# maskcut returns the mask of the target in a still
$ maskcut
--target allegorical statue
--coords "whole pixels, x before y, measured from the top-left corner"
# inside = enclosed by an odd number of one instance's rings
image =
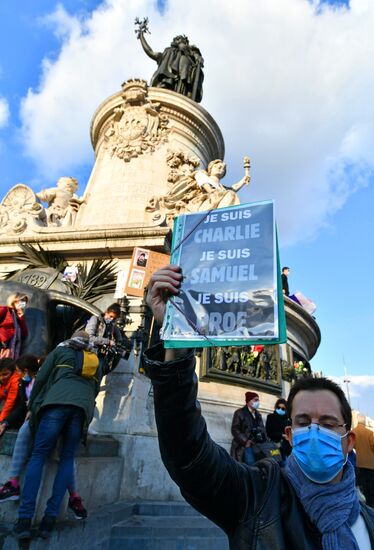
[[[249,184],[250,180],[249,172],[250,162],[249,157],[244,157],[243,162],[245,174],[241,180],[229,187],[222,184],[220,180],[226,175],[226,164],[219,158],[210,162],[206,170],[196,170],[200,163],[199,159],[183,151],[170,151],[166,159],[170,170],[168,179],[169,189],[165,195],[151,197],[146,207],[146,211],[152,214],[152,222],[158,225],[165,222],[172,226],[174,217],[181,214],[231,206],[241,204],[237,192],[243,187]]]
[[[157,62],[158,67],[151,80],[150,85],[153,87],[157,87],[169,89],[184,95],[197,102],[201,102],[202,98],[202,87],[204,75],[202,70],[204,61],[200,51],[195,45],[190,45],[188,38],[184,35],[177,36],[172,40],[171,45],[162,52],[154,52],[146,40],[144,34],[149,33],[148,26],[148,17],[141,21],[137,17],[134,22],[137,27],[136,32],[138,39],[140,39],[143,49],[148,56]]]

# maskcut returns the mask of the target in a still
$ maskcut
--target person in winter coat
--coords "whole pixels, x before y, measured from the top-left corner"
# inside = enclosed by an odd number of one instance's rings
[[[360,501],[356,490],[354,469],[346,457],[355,444],[355,436],[351,429],[352,411],[342,389],[330,379],[307,377],[299,379],[291,388],[287,403],[292,424],[286,427],[286,435],[292,447],[292,453],[283,469],[272,459],[263,459],[250,466],[234,461],[225,450],[211,439],[197,397],[197,383],[195,353],[192,349],[165,349],[162,342],[142,354],[142,366],[152,381],[156,423],[161,457],[172,479],[179,487],[183,496],[194,508],[214,522],[227,533],[231,550],[369,550],[374,547],[374,510]],[[178,295],[182,276],[180,266],[170,265],[153,273],[148,286],[147,303],[151,307],[156,323],[162,325],[167,297]]]
[[[240,409],[236,410],[233,416],[231,431],[233,436],[230,455],[240,462],[243,462],[249,465],[254,463],[255,459],[252,446],[256,442],[261,442],[266,439],[264,426],[262,417],[258,410],[260,405],[258,393],[248,391],[245,395],[246,405]]]
[[[27,468],[18,519],[13,531],[18,539],[28,539],[31,535],[31,527],[44,464],[50,452],[54,448],[59,437],[63,439],[58,468],[53,487],[53,492],[47,503],[45,513],[39,528],[40,536],[47,536],[53,529],[62,501],[73,475],[75,453],[82,437],[93,417],[96,396],[99,390],[100,380],[105,373],[105,365],[97,356],[89,342],[89,335],[83,331],[78,331],[68,340],[61,343],[47,356],[36,377],[28,406],[30,413],[30,427],[35,433],[34,447]]]
[[[0,306],[0,358],[9,357],[15,359],[19,357],[21,351],[21,347],[28,334],[28,330],[24,314],[24,311],[27,305],[29,299],[27,295],[19,293],[14,293],[8,297],[6,306]]]
[[[287,400],[280,398],[275,402],[274,412],[268,415],[266,421],[266,433],[269,439],[275,443],[279,444],[280,449],[282,456],[282,460],[283,464],[290,453],[292,449],[285,437],[285,428],[289,425],[289,421],[287,413]]]
[[[104,345],[112,345],[123,342],[123,338],[120,329],[116,326],[116,322],[119,317],[121,312],[120,307],[117,303],[112,303],[101,316],[92,315],[86,325],[85,330],[89,335],[91,344],[96,347]]]

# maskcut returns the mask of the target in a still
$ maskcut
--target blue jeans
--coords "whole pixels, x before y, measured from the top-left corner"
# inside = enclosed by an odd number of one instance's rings
[[[244,451],[243,460],[244,463],[248,465],[251,465],[255,463],[255,458],[253,450],[251,447],[246,447]]]
[[[62,445],[57,473],[54,482],[52,494],[46,505],[45,515],[57,517],[68,485],[73,476],[75,453],[81,437],[84,415],[82,408],[70,405],[55,405],[47,408],[43,411],[36,435],[32,454],[27,468],[19,513],[19,518],[32,518],[35,511],[36,500],[40,485],[44,464],[55,445],[60,435],[62,436]]]

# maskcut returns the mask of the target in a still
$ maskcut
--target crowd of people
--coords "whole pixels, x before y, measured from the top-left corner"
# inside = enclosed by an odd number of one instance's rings
[[[288,399],[278,398],[265,423],[260,412],[260,395],[254,391],[245,392],[245,404],[233,415],[231,456],[210,439],[197,399],[194,349],[165,349],[161,342],[143,353],[142,367],[153,383],[155,412],[162,459],[172,478],[179,486],[185,499],[227,532],[232,550],[275,548],[337,550],[341,548],[366,550],[372,547],[374,539],[373,480],[374,436],[361,419],[357,428],[352,431],[352,411],[341,388],[326,378],[303,377],[292,386]],[[3,353],[0,359],[0,437],[10,428],[19,428],[8,479],[0,489],[0,502],[20,499],[19,514],[13,533],[20,539],[30,538],[33,517],[45,463],[59,440],[59,461],[51,495],[38,530],[40,536],[47,537],[53,529],[65,494],[69,493],[69,506],[78,520],[88,516],[77,489],[75,458],[79,442],[85,439],[93,414],[101,379],[117,365],[99,350],[121,344],[123,337],[116,324],[120,311],[118,304],[111,304],[101,316],[92,316],[83,330],[79,330],[42,358],[27,354],[20,355],[22,341],[27,333],[24,310],[28,302],[27,296],[15,294],[1,310],[0,333]],[[182,276],[179,266],[167,266],[151,277],[147,299],[157,323],[161,326],[168,297],[178,293]],[[20,478],[24,470],[25,476],[21,491]],[[364,496],[356,488],[358,482]]]
[[[31,538],[31,528],[44,467],[48,458],[58,443],[59,462],[51,494],[38,530],[40,536],[47,537],[53,529],[65,494],[69,493],[68,505],[77,520],[87,518],[87,513],[77,489],[75,457],[79,443],[86,438],[88,427],[93,417],[96,397],[99,390],[101,379],[115,368],[119,361],[117,355],[101,351],[123,343],[123,336],[116,324],[121,309],[115,302],[100,316],[91,316],[84,330],[75,331],[70,338],[60,343],[45,358],[29,354],[21,354],[21,345],[28,332],[24,312],[28,302],[28,296],[15,294],[9,297],[6,306],[0,308],[0,338],[2,354],[0,358],[0,438],[8,429],[18,429],[8,479],[0,488],[0,503],[11,500],[20,500],[18,516],[13,532],[20,539]],[[20,477],[25,472],[22,492],[20,486]]]

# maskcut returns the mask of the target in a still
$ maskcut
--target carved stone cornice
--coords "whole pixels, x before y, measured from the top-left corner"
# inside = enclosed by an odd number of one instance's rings
[[[287,339],[288,343],[297,353],[308,361],[310,361],[317,351],[321,340],[321,333],[318,325],[314,318],[302,307],[288,297],[284,297],[286,317],[287,333]]]
[[[198,104],[186,97],[172,91],[159,88],[147,88],[147,100],[153,105],[159,105],[159,113],[168,119],[168,128],[175,134],[179,134],[187,142],[191,142],[191,137],[197,152],[203,163],[208,164],[213,158],[224,158],[224,143],[222,134],[217,124],[208,112]],[[116,115],[123,106],[125,86],[123,90],[107,98],[98,108],[94,114],[91,125],[91,140],[97,156],[105,142]]]

